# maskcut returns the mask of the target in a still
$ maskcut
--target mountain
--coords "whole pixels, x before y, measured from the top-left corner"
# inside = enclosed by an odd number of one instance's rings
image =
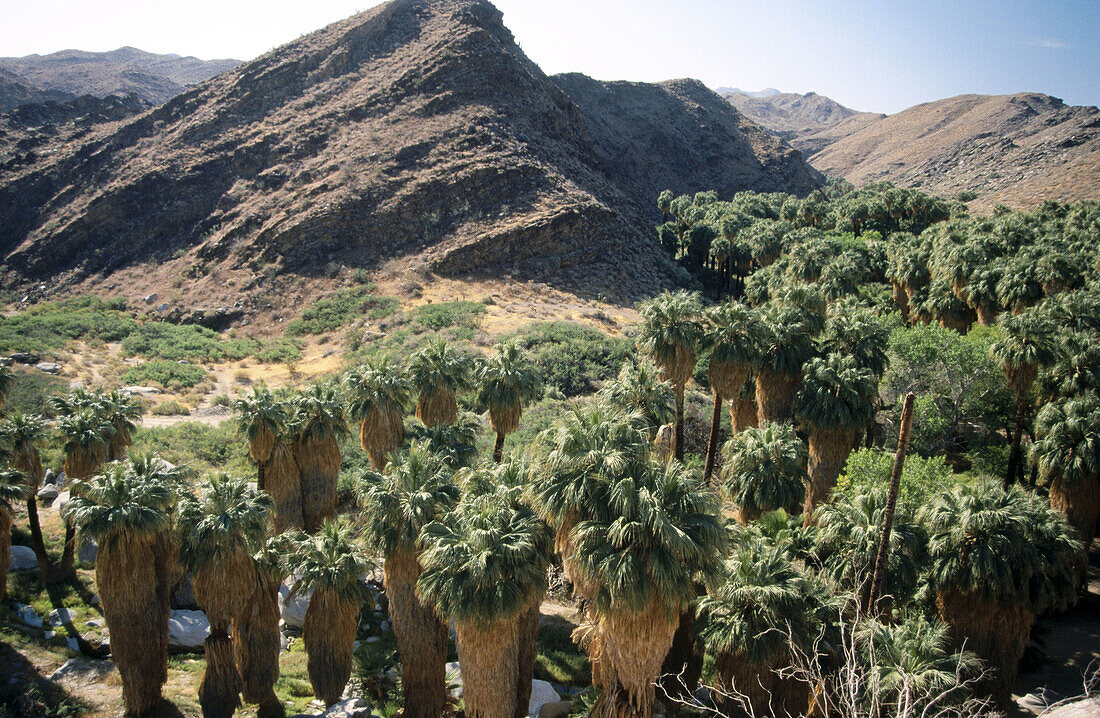
[[[483,0],[394,0],[301,38],[208,80],[163,105],[0,173],[0,255],[16,277],[125,287],[128,293],[167,287],[180,299],[232,285],[261,293],[267,272],[294,274],[306,280],[332,276],[341,266],[419,268],[446,274],[515,274],[618,298],[671,285],[676,269],[660,253],[652,229],[659,181],[644,175],[653,170],[683,191],[765,188],[805,193],[819,185],[820,176],[783,142],[770,138],[698,83],[600,83],[577,76],[549,78],[521,52],[495,7]],[[591,103],[599,96],[613,97],[632,113],[624,118]],[[624,159],[614,155],[623,146],[644,156]],[[704,166],[685,163],[684,157],[700,157]]]
[[[0,68],[0,113],[5,113],[23,104],[64,101],[73,97],[70,93],[41,89],[18,75]]]
[[[767,88],[761,91],[747,91],[739,88],[719,87],[714,90],[718,94],[724,96],[731,93],[735,93],[756,98],[765,98],[781,94],[780,91],[774,88]]]
[[[829,98],[812,92],[802,95],[794,93],[778,93],[770,95],[750,94],[736,91],[722,94],[726,100],[751,120],[786,140],[806,154],[811,155],[827,145],[825,132],[843,123],[848,133],[856,128],[886,116],[880,114],[859,112],[844,106]],[[808,137],[816,138],[807,142]]]
[[[1065,201],[1100,198],[1100,111],[1095,107],[1067,106],[1059,99],[1036,92],[997,96],[963,95],[917,106],[860,127],[810,157],[813,166],[829,175],[841,176],[858,185],[883,180],[949,197],[965,189],[979,192],[978,208],[988,208],[1001,201],[1015,207],[1031,207],[1045,199]]]
[[[133,94],[152,104],[160,104],[198,83],[238,65],[240,61],[229,59],[204,61],[194,57],[182,57],[178,55],[149,53],[132,47],[124,47],[110,52],[88,52],[76,50],[65,50],[50,54],[0,58],[0,69],[17,75],[30,85],[41,90],[65,93],[67,97],[82,95],[104,96]]]

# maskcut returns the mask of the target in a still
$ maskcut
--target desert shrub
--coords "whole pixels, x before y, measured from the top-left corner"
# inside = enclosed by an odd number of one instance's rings
[[[40,303],[10,316],[0,317],[0,353],[25,352],[45,352],[63,346],[66,341],[85,338],[107,341],[118,341],[129,335],[137,327],[134,318],[125,311],[125,301],[121,299],[103,300],[96,296],[85,296],[61,301]]]
[[[190,388],[207,378],[208,372],[201,367],[193,364],[181,364],[177,361],[153,360],[129,368],[121,374],[120,379],[126,384],[145,384],[153,382],[167,389],[177,390],[181,388]]]
[[[16,370],[7,405],[10,412],[17,413],[40,414],[49,417],[53,417],[53,411],[50,405],[50,398],[68,392],[68,383],[60,377],[35,370],[28,372]]]
[[[433,330],[438,330],[450,327],[459,327],[473,329],[480,324],[481,316],[485,314],[487,310],[484,304],[470,301],[454,301],[449,302],[426,304],[417,308],[415,316],[415,323],[424,329]]]
[[[176,400],[169,400],[153,406],[149,411],[150,414],[162,416],[185,416],[190,415],[190,410],[187,406]]]
[[[546,386],[559,388],[567,397],[594,392],[597,383],[615,376],[623,362],[631,352],[631,344],[628,340],[610,336],[596,329],[572,322],[534,322],[510,337],[530,354]]]
[[[287,326],[287,334],[291,336],[321,334],[349,324],[362,315],[376,320],[392,314],[400,306],[397,299],[390,297],[381,297],[371,294],[374,288],[372,284],[368,283],[356,287],[340,290],[330,296],[316,301],[303,312],[302,316]]]
[[[176,465],[186,465],[199,471],[222,470],[242,476],[252,476],[255,470],[249,463],[247,441],[241,441],[231,421],[217,426],[211,426],[194,422],[184,422],[172,426],[144,428],[139,429],[134,435],[134,451],[138,453],[153,453]]]
[[[955,485],[961,480],[953,474],[943,457],[924,458],[910,453],[906,458],[899,486],[899,500],[914,509],[930,497]],[[843,473],[838,479],[836,492],[853,496],[871,487],[888,487],[892,471],[894,455],[879,449],[860,448],[850,454]]]
[[[300,346],[295,340],[279,339],[268,341],[224,336],[208,328],[189,324],[179,325],[154,321],[144,323],[122,341],[122,349],[127,354],[177,361],[181,359],[212,362],[234,361],[253,356],[264,362],[278,362],[296,358],[300,355]]]

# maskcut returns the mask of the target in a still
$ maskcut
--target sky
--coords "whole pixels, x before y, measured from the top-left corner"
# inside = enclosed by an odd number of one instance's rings
[[[1100,105],[1100,0],[909,0],[593,0],[495,0],[505,21],[526,53],[548,73],[578,71],[602,80],[654,81],[694,76],[708,85],[824,94],[854,109],[892,113],[918,103],[965,93],[1045,92],[1073,104]],[[308,32],[376,4],[371,0],[42,0],[31,2],[4,1],[0,8],[0,56],[43,54],[69,48],[102,51],[128,45],[154,52],[247,60]]]

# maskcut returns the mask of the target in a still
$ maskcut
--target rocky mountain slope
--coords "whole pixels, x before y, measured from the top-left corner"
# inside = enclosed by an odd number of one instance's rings
[[[856,184],[885,180],[949,197],[965,189],[979,192],[979,209],[1002,201],[1016,207],[1030,207],[1047,198],[1063,201],[1100,198],[1100,109],[1068,106],[1058,99],[1035,92],[1000,96],[964,95],[916,106],[856,129],[810,157],[812,165],[829,175],[842,176]]]
[[[853,128],[852,118],[858,118],[857,123],[868,123],[886,116],[881,114],[859,112],[844,106],[829,98],[812,92],[802,95],[794,93],[779,93],[771,95],[747,94],[735,91],[722,94],[726,100],[751,120],[784,139],[808,155],[818,151],[825,146],[821,132],[844,122],[848,128]],[[808,144],[803,138],[816,134],[817,140]]]
[[[24,104],[33,103],[41,103],[49,101],[65,101],[73,96],[68,93],[41,89],[28,82],[24,78],[0,68],[0,113],[5,113]]]
[[[790,148],[754,127],[716,96],[695,83],[605,86],[579,77],[550,79],[520,51],[496,8],[483,0],[396,0],[318,31],[209,80],[153,110],[0,173],[0,249],[6,265],[24,280],[66,273],[67,281],[137,283],[200,292],[204,283],[260,285],[260,272],[292,272],[305,277],[329,276],[339,266],[374,268],[395,259],[444,274],[513,273],[617,297],[669,284],[671,270],[661,259],[651,232],[658,181],[641,175],[656,167],[678,190],[776,188],[804,194],[818,185],[818,175]],[[590,103],[601,92],[615,96],[633,115],[622,119]],[[709,162],[690,166],[679,159],[694,152]],[[627,149],[651,155],[640,159],[616,155]],[[655,127],[676,128],[662,137]]]
[[[156,105],[217,74],[235,67],[241,61],[229,59],[204,61],[194,57],[182,57],[178,55],[149,53],[132,47],[125,47],[109,52],[90,52],[75,50],[65,50],[50,54],[0,58],[0,69],[17,76],[22,84],[41,91],[64,93],[65,97],[52,97],[47,99],[61,100],[88,94],[98,97],[135,94],[144,101]],[[8,107],[0,106],[0,112],[18,106],[10,103]]]

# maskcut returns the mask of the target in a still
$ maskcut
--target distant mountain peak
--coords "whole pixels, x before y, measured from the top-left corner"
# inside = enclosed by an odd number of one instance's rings
[[[769,87],[759,91],[749,91],[734,87],[719,87],[714,90],[720,95],[726,95],[730,93],[734,93],[756,98],[764,98],[782,94],[779,90]]]

